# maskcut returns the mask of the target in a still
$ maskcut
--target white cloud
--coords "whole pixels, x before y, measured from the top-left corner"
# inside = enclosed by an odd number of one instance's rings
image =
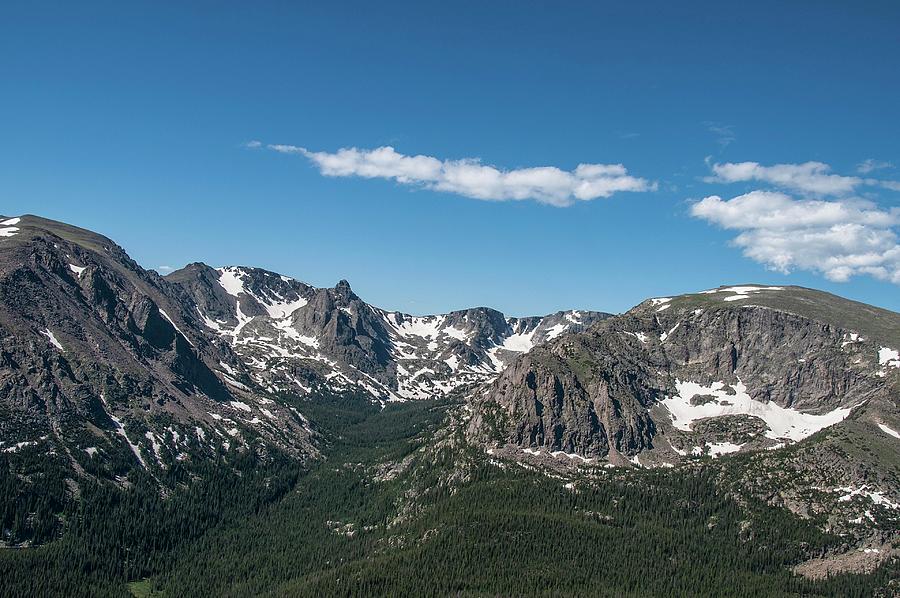
[[[173,271],[174,269],[173,267],[166,265],[161,265],[156,267],[156,270],[162,273],[167,273]]]
[[[344,148],[332,153],[311,151],[298,146],[273,144],[266,147],[277,152],[302,155],[314,163],[323,175],[340,177],[353,176],[390,179],[400,183],[482,200],[500,201],[533,199],[541,203],[557,206],[568,206],[575,202],[608,197],[617,192],[626,191],[634,192],[656,190],[656,184],[645,179],[631,176],[622,164],[579,164],[572,172],[553,167],[539,167],[504,170],[483,163],[477,159],[445,160],[423,155],[405,155],[388,146],[372,149]]]
[[[742,231],[732,242],[743,250],[744,255],[775,270],[787,273],[794,269],[812,270],[821,273],[831,280],[843,282],[856,275],[866,275],[900,284],[900,246],[895,228],[900,224],[900,208],[883,209],[870,202],[850,199],[836,200],[797,199],[780,192],[755,191],[726,200],[718,196],[708,196],[691,207],[692,215],[727,229]]]
[[[900,191],[900,182],[833,174],[828,164],[813,161],[797,164],[777,164],[770,166],[764,166],[757,162],[748,161],[736,163],[714,163],[710,167],[714,175],[703,178],[705,182],[712,183],[758,182],[767,183],[780,188],[796,191],[811,196],[845,196],[851,194],[860,186],[876,186],[895,191]],[[877,169],[892,167],[888,162],[879,162],[869,159],[858,165],[857,170],[862,173],[867,173]]]
[[[894,165],[890,162],[882,161],[869,158],[857,165],[857,172],[864,174],[870,173],[876,170],[893,168]]]
[[[771,166],[762,166],[759,162],[749,162],[715,164],[711,166],[714,176],[705,178],[705,182],[719,182],[728,183],[754,181],[769,183],[781,187],[807,193],[823,195],[845,195],[853,192],[856,187],[863,183],[863,179],[856,177],[831,174],[829,165],[812,161],[800,164],[778,164]]]

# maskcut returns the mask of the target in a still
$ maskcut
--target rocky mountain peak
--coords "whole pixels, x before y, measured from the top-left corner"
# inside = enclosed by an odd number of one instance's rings
[[[359,298],[352,291],[350,284],[347,280],[341,279],[334,288],[334,293],[345,302],[349,302]]]
[[[512,362],[484,394],[473,396],[477,414],[471,428],[477,435],[489,430],[517,446],[576,453],[593,459],[640,458],[642,463],[672,463],[699,450],[714,455],[732,451],[775,447],[793,443],[852,416],[878,421],[892,417],[900,379],[900,363],[889,360],[900,341],[900,315],[801,287],[729,286],[682,296],[649,299],[626,313],[597,323],[586,331],[544,344]]]

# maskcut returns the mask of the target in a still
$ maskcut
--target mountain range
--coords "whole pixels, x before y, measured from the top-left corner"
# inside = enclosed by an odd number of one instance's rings
[[[362,395],[373,401],[396,401],[445,395],[459,388],[493,379],[515,356],[566,332],[579,331],[609,315],[577,310],[532,318],[509,318],[490,308],[475,308],[442,315],[416,316],[383,310],[363,302],[343,280],[333,288],[316,288],[285,276],[250,267],[213,268],[197,262],[164,277],[140,267],[114,242],[93,232],[32,216],[2,218],[0,249],[0,326],[3,332],[0,374],[4,392],[1,451],[14,452],[27,446],[59,445],[74,470],[83,471],[85,463],[117,458],[112,478],[134,465],[151,469],[190,459],[193,453],[228,450],[233,443],[248,446],[254,439],[303,457],[317,454],[312,431],[295,401],[320,393]]]
[[[515,319],[486,306],[420,317],[366,304],[343,279],[334,288],[319,288],[261,268],[193,263],[164,276],[140,266],[109,238],[74,226],[27,215],[0,217],[0,462],[4,467],[3,543],[8,547],[53,546],[76,533],[71,512],[84,506],[98,490],[115,497],[147,491],[153,505],[223,481],[277,503],[297,480],[341,454],[364,487],[392,483],[391,516],[370,525],[381,533],[421,519],[430,500],[447,500],[487,475],[536,472],[572,493],[599,483],[654,486],[646,475],[668,475],[667,484],[699,475],[741,508],[783,511],[831,539],[815,551],[798,540],[790,559],[794,573],[810,578],[891,571],[900,551],[900,315],[815,290],[792,286],[740,285],[647,300],[621,315],[575,310]],[[352,452],[402,423],[390,414],[418,413],[414,429],[392,439],[412,448],[394,454]],[[147,561],[104,573],[104,580],[160,574],[159,549],[146,547]],[[347,447],[348,427],[373,408],[383,429]],[[350,539],[370,532],[331,513],[324,527]],[[196,515],[212,530],[228,508]],[[277,496],[259,492],[281,487]]]

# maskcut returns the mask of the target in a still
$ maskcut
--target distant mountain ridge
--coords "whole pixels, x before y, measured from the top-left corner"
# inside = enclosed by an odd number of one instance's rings
[[[256,268],[242,267],[213,268],[197,262],[167,276],[193,303],[193,309],[210,332],[226,339],[249,367],[249,378],[271,392],[306,394],[321,386],[334,390],[362,389],[376,399],[391,400],[416,399],[443,395],[462,385],[485,381],[498,373],[516,355],[564,333],[580,331],[609,315],[587,311],[560,312],[542,317],[508,318],[496,310],[482,307],[429,316],[415,316],[374,307],[361,300],[343,279],[332,289],[319,289],[282,275]]]

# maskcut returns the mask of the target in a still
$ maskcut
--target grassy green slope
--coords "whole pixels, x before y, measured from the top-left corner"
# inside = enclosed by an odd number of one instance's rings
[[[743,305],[758,305],[797,314],[835,327],[858,332],[869,340],[893,347],[900,347],[900,314],[870,305],[854,301],[825,292],[798,286],[785,286],[780,290],[766,290],[750,293],[747,299],[726,302],[724,298],[735,293],[727,292],[686,294],[672,298],[669,310],[722,309],[738,308]],[[766,289],[765,285],[744,285]]]

